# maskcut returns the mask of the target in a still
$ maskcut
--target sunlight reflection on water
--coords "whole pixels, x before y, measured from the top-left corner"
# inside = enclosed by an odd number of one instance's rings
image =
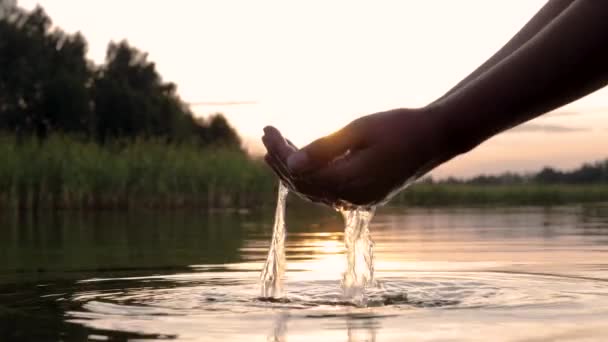
[[[230,222],[230,226],[245,227],[246,234],[233,231],[229,234],[204,235],[191,248],[203,254],[185,260],[192,261],[179,270],[141,269],[67,272],[64,281],[60,272],[31,275],[26,272],[11,280],[0,282],[0,329],[24,329],[20,334],[48,331],[67,337],[81,336],[114,340],[165,339],[204,341],[350,341],[457,340],[478,341],[545,340],[603,340],[608,334],[605,322],[608,316],[608,210],[565,207],[549,209],[515,208],[498,210],[476,209],[396,209],[380,212],[372,224],[376,258],[375,277],[380,285],[367,290],[368,300],[365,306],[344,298],[339,282],[345,266],[343,236],[339,217],[311,217],[288,223],[291,229],[286,241],[288,263],[284,299],[272,300],[260,298],[258,276],[267,252],[269,237],[268,223],[254,221]],[[161,246],[147,242],[115,255],[125,266],[133,260],[134,253],[150,253],[143,247],[157,248]],[[233,255],[212,256],[224,242],[224,249],[233,248]],[[31,325],[32,317],[43,318],[55,325]],[[184,231],[183,245],[196,240],[189,229]],[[45,259],[56,260],[58,250],[44,249],[39,252],[50,252]],[[141,243],[145,236],[133,235],[132,242]],[[78,236],[85,236],[86,228],[80,228]],[[181,236],[173,231],[172,240]],[[234,239],[240,236],[242,240],[236,245]],[[165,227],[156,232],[161,237]],[[10,253],[10,244],[3,248]]]

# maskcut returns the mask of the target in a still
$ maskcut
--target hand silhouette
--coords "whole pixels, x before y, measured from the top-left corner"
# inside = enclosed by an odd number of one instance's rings
[[[357,119],[335,133],[317,140],[299,150],[281,135],[275,127],[265,127],[263,140],[268,152],[265,159],[279,177],[291,190],[312,201],[325,203],[334,206],[370,206],[386,201],[394,194],[415,179],[452,156],[446,146],[444,136],[432,111],[425,109],[398,109],[365,116]]]
[[[263,140],[268,152],[266,160],[286,185],[306,198],[335,206],[365,206],[377,204],[387,200],[411,181],[440,164],[461,153],[465,153],[494,135],[569,103],[608,85],[608,20],[608,2],[588,0],[557,0],[548,2],[505,46],[444,95],[426,107],[419,109],[398,109],[366,116],[352,122],[337,132],[315,141],[300,150],[284,139],[279,131],[267,126]]]

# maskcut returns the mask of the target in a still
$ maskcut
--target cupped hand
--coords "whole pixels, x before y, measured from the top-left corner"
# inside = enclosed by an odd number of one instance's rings
[[[453,156],[447,142],[438,115],[427,109],[398,109],[361,117],[334,133],[315,141],[299,150],[281,135],[275,127],[265,127],[262,140],[267,149],[266,161],[280,178],[291,190],[312,201],[325,203],[334,206],[370,206],[389,200],[392,196],[412,181]]]

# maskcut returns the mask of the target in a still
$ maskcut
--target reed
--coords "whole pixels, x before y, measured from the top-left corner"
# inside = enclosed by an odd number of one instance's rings
[[[390,203],[396,205],[435,206],[467,205],[471,206],[522,205],[552,205],[608,202],[608,184],[587,184],[583,185],[565,184],[537,184],[533,183],[523,184],[488,185],[460,184],[429,184],[422,183],[414,185],[397,195]]]
[[[100,209],[145,207],[156,208],[181,208],[186,207],[209,208],[251,207],[272,203],[275,179],[261,161],[250,158],[241,151],[221,148],[201,148],[195,144],[167,144],[163,141],[139,140],[128,142],[117,142],[102,146],[67,136],[53,135],[41,144],[34,139],[17,142],[13,136],[0,136],[0,207],[27,209],[51,208],[56,209]]]
[[[277,180],[261,160],[250,157],[238,150],[222,148],[202,148],[194,143],[169,144],[160,140],[116,141],[102,146],[73,136],[53,135],[41,143],[34,139],[17,141],[15,136],[0,134],[0,209],[120,209],[149,208],[160,209],[193,208],[199,209],[254,208],[274,205]],[[581,185],[555,184],[536,184],[531,182],[525,184],[491,185],[459,184],[416,184],[397,195],[390,203],[394,205],[437,206],[454,205],[467,206],[490,205],[554,205],[574,203],[608,202],[608,183]]]

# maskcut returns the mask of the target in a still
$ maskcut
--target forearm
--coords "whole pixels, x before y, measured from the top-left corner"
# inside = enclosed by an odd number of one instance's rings
[[[466,152],[493,135],[586,95],[604,86],[608,81],[608,2],[593,0],[577,0],[534,37],[516,51],[478,77],[450,95],[432,105],[457,153]]]
[[[468,83],[478,77],[483,73],[507,57],[531,39],[571,4],[576,0],[549,0],[526,24],[518,33],[514,36],[497,52],[485,62],[441,97],[438,101],[448,96]]]

